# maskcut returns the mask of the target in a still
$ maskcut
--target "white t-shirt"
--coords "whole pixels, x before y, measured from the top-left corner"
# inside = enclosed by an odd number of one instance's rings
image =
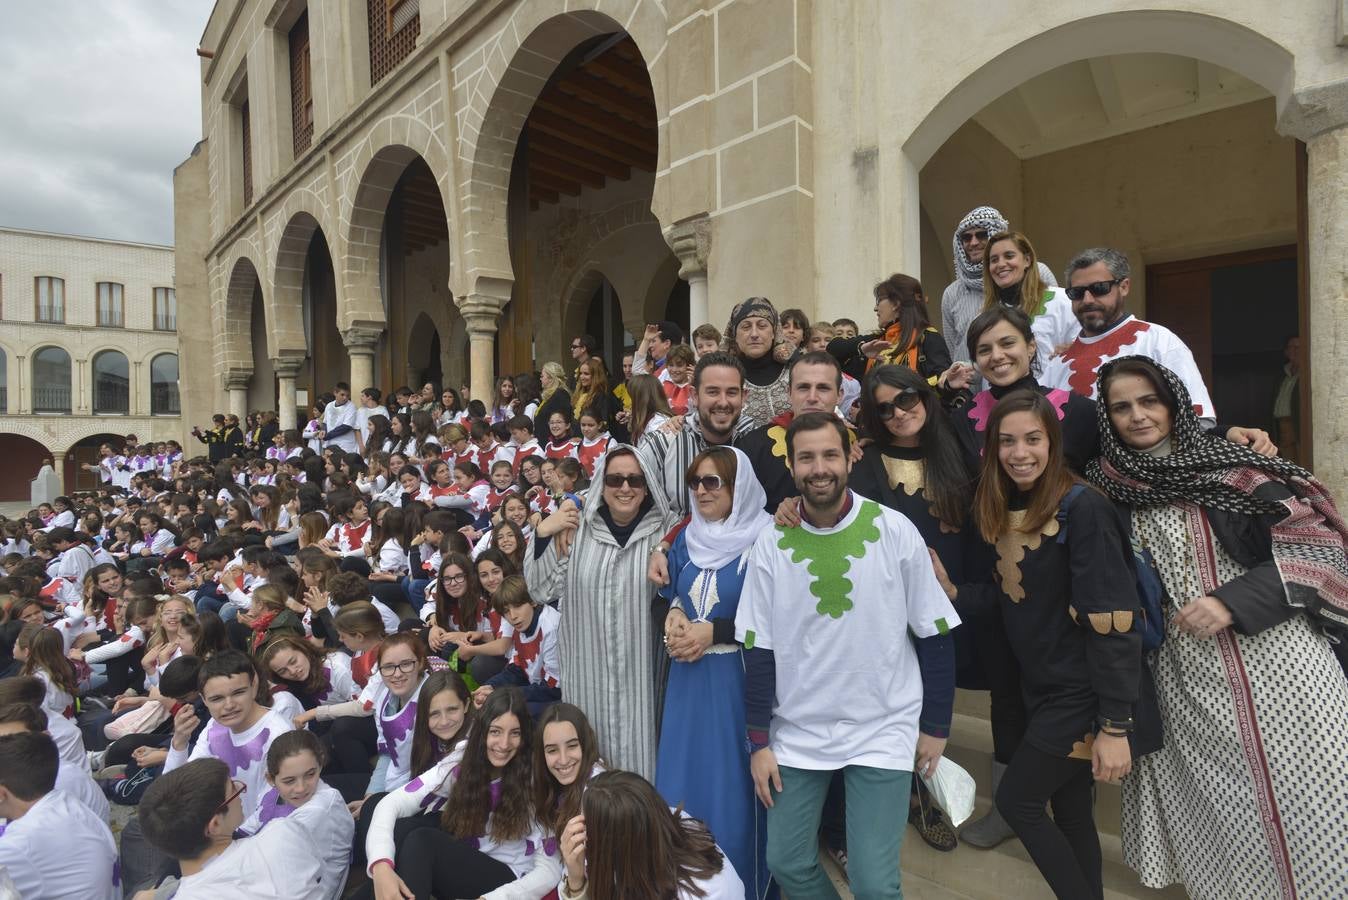
[[[382,404],[374,407],[367,407],[361,406],[357,412],[357,425],[362,434],[364,440],[368,440],[370,433],[369,420],[371,416],[378,415],[388,418],[389,414],[387,409]]]
[[[189,761],[204,758],[216,758],[226,763],[229,768],[229,777],[242,782],[247,786],[241,798],[245,818],[252,814],[260,797],[269,787],[265,780],[266,768],[265,758],[272,741],[281,734],[294,729],[291,720],[274,710],[268,710],[252,727],[241,733],[235,734],[212,718],[200,734],[190,753],[178,750],[170,744],[164,768],[165,773],[170,772]]]
[[[106,796],[93,779],[88,769],[72,764],[61,758],[59,764],[55,788],[78,800],[95,813],[102,822],[108,823],[110,815],[110,805]]]
[[[430,673],[426,673],[404,704],[398,705],[397,699],[380,678],[372,677],[359,698],[366,709],[373,712],[378,737],[377,746],[379,754],[390,761],[385,773],[384,790],[391,792],[405,785],[411,777],[411,758],[417,702],[421,689]]]
[[[339,407],[335,402],[327,404],[323,412],[323,423],[325,431],[329,436],[324,441],[325,446],[336,446],[346,453],[353,453],[357,451],[355,430],[358,426],[356,405],[349,401]],[[349,426],[352,430],[334,437],[330,434],[341,425]]]
[[[391,800],[386,796],[375,806],[366,837],[367,870],[378,859],[394,860],[396,851],[394,829],[398,819],[410,815],[439,812],[448,801],[450,785],[449,775],[461,762],[466,742],[461,740],[447,755],[429,769],[409,781],[395,793],[407,796]],[[415,805],[407,798],[415,798]]]
[[[355,830],[355,821],[350,814],[340,792],[320,780],[313,797],[301,807],[288,806],[281,801],[277,790],[273,788],[263,795],[257,809],[239,828],[245,835],[254,835],[265,828],[270,837],[274,824],[284,821],[295,822],[302,826],[310,836],[323,860],[322,873],[325,900],[334,900],[341,895],[350,863],[352,846]]]
[[[1163,326],[1128,315],[1106,333],[1093,337],[1078,335],[1069,348],[1046,365],[1039,381],[1045,387],[1070,390],[1082,396],[1096,399],[1098,369],[1105,363],[1122,356],[1135,355],[1145,356],[1175,372],[1189,392],[1196,414],[1206,428],[1216,425],[1217,416],[1205,383],[1189,348],[1176,334]]]
[[[235,839],[224,852],[210,861],[200,872],[182,879],[178,884],[175,900],[325,900],[329,895],[327,881],[336,875],[322,870],[320,851],[307,829],[299,823],[288,818],[279,820],[266,830],[266,836]]]
[[[121,891],[116,869],[117,849],[107,824],[92,815],[83,803],[62,791],[53,790],[37,801],[24,816],[7,824],[0,835],[0,870],[7,870],[23,900],[67,900],[71,898],[94,900],[120,900]]]
[[[779,764],[801,769],[833,770],[852,764],[901,771],[912,771],[922,696],[921,676],[909,633],[925,639],[959,625],[959,618],[936,579],[926,546],[913,523],[901,514],[852,493],[852,507],[837,527],[823,531],[805,523],[794,529],[766,527],[751,548],[736,620],[736,638],[747,647],[774,650],[777,683],[769,743]]]

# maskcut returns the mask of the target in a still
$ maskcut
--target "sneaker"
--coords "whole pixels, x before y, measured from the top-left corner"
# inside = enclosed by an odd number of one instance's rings
[[[917,782],[917,805],[910,806],[909,821],[917,830],[919,834],[928,845],[942,852],[954,851],[958,845],[958,837],[940,809],[933,802],[929,792],[921,782]]]
[[[102,751],[87,751],[88,762],[91,772],[97,772],[102,768],[106,753],[106,749]]]

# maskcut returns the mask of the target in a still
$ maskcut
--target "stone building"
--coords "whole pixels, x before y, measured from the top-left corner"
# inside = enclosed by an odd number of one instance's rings
[[[0,500],[28,500],[30,483],[45,459],[53,459],[67,491],[97,486],[97,478],[78,467],[97,458],[98,444],[134,433],[142,440],[181,439],[177,318],[173,247],[0,228],[0,461]]]
[[[488,392],[494,375],[563,359],[572,334],[597,333],[613,363],[619,344],[653,318],[724,324],[731,304],[752,294],[817,315],[869,321],[872,284],[895,270],[921,276],[934,305],[951,277],[954,223],[974,205],[997,204],[1057,271],[1077,248],[1105,243],[1126,250],[1135,266],[1132,308],[1174,328],[1192,344],[1225,419],[1265,425],[1285,337],[1301,332],[1310,357],[1301,420],[1317,471],[1342,495],[1348,492],[1348,457],[1333,451],[1348,422],[1348,357],[1342,343],[1348,217],[1348,27],[1341,3],[1178,2],[1010,0],[977,10],[920,0],[218,0],[202,36],[203,141],[176,173],[178,293],[200,327],[184,331],[185,400],[194,422],[215,408],[278,408],[285,422],[339,377],[359,388],[436,380]]]

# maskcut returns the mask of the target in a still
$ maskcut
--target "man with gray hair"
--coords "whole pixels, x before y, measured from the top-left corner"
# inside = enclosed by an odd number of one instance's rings
[[[986,252],[992,236],[1011,230],[1008,221],[997,209],[990,206],[979,206],[968,213],[956,227],[953,242],[955,280],[944,289],[941,302],[941,331],[955,361],[969,362],[966,341],[969,325],[984,307],[983,269]],[[1046,288],[1058,286],[1053,273],[1044,263],[1038,262],[1039,277]]]

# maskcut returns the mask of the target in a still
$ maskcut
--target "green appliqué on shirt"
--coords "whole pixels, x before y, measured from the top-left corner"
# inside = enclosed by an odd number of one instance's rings
[[[802,528],[778,528],[780,549],[790,552],[793,563],[808,561],[807,570],[814,578],[809,591],[820,600],[815,607],[819,614],[837,619],[854,607],[849,592],[855,587],[847,576],[851,566],[851,560],[862,556],[866,546],[880,540],[880,530],[876,523],[882,514],[881,506],[871,501],[862,501],[856,516],[846,528],[826,533],[818,533]]]
[[[1041,297],[1039,303],[1035,309],[1029,314],[1032,321],[1045,313],[1048,304],[1054,296],[1051,290],[1046,290]]]

